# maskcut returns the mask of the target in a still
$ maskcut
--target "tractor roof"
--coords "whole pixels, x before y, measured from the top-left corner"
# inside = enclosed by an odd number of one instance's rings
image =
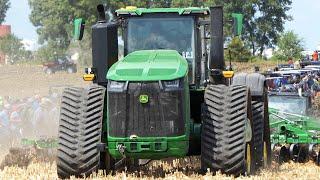
[[[207,15],[209,14],[209,8],[196,7],[180,8],[138,8],[134,6],[127,6],[126,8],[122,8],[117,10],[116,11],[117,16],[125,15],[134,16],[140,16],[144,14],[159,13],[176,13],[180,15],[188,15],[192,14]]]

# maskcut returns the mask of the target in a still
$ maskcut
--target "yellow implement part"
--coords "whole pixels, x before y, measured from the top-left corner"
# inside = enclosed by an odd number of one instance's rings
[[[120,9],[127,10],[136,10],[138,8],[135,6],[126,6],[126,8],[122,8]]]
[[[268,165],[268,159],[267,146],[266,142],[264,142],[263,153],[264,168],[266,168]]]
[[[84,81],[93,81],[95,79],[95,75],[93,74],[84,74],[83,77]]]
[[[251,151],[250,144],[247,144],[246,147],[246,162],[247,174],[251,174]]]
[[[234,71],[223,71],[223,76],[226,78],[232,78],[234,75]]]

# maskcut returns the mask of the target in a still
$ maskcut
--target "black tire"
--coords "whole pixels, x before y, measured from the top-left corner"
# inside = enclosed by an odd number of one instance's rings
[[[233,85],[228,87],[224,85],[209,85],[205,91],[205,117],[203,120],[201,138],[201,168],[203,172],[209,169],[214,172],[220,171],[226,174],[231,174],[236,176],[250,174],[249,170],[253,170],[253,166],[255,163],[251,161],[247,162],[253,155],[253,136],[251,136],[251,140],[247,142],[246,137],[247,129],[252,133],[252,121],[251,98],[249,91],[245,86]],[[250,126],[248,126],[247,122],[248,118],[250,121]],[[251,156],[247,159],[247,152]]]
[[[265,90],[262,97],[253,97],[252,103],[253,119],[253,125],[254,147],[254,158],[256,163],[255,166],[255,170],[257,170],[263,167],[265,168],[271,165],[271,153],[270,132],[269,118],[268,111],[268,104],[267,91]]]
[[[253,121],[253,127],[254,145],[253,143],[254,149],[254,154],[253,158],[255,163],[255,171],[259,169],[264,166],[265,167],[269,166],[265,163],[267,160],[269,165],[271,164],[271,158],[270,132],[268,116],[269,116],[268,111],[268,101],[267,90],[265,87],[265,79],[262,75],[258,74],[251,74],[241,73],[234,77],[234,82],[232,84],[243,85],[253,89],[251,90],[262,90],[258,92],[262,93],[252,97],[252,101]]]
[[[58,138],[57,169],[59,178],[67,178],[73,175],[78,177],[83,176],[87,176],[93,172],[97,171],[99,169],[100,161],[100,153],[98,150],[97,145],[101,142],[102,126],[104,107],[105,88],[97,85],[93,85],[86,88],[79,88],[73,87],[65,89],[62,95],[60,116]]]
[[[265,88],[264,99],[264,132],[263,136],[264,148],[263,155],[264,153],[263,160],[264,164],[264,168],[267,168],[271,166],[272,160],[271,140],[270,137],[270,123],[269,121],[268,98],[267,90]]]
[[[255,170],[256,170],[260,169],[263,165],[263,156],[264,144],[263,140],[264,130],[264,104],[263,100],[259,100],[262,98],[258,99],[254,99],[252,102],[253,122],[253,127],[254,145],[253,143],[254,149],[254,158],[256,163],[255,166]]]

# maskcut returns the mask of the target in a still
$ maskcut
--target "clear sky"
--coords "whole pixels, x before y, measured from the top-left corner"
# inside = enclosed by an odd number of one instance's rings
[[[7,13],[7,15],[4,24],[10,24],[11,26],[12,32],[20,38],[30,43],[33,49],[37,40],[37,36],[36,29],[29,20],[30,9],[28,4],[28,0],[10,0],[11,4],[11,6]]]
[[[315,50],[320,43],[320,25],[319,21],[320,9],[320,1],[318,0],[293,0],[292,8],[289,13],[293,18],[293,20],[285,24],[286,30],[292,30],[296,33],[301,37],[303,38],[304,42],[305,48],[311,50]]]
[[[292,30],[304,39],[304,44],[306,49],[314,50],[320,42],[320,24],[319,20],[320,8],[320,0],[293,0],[292,8],[289,13],[293,17],[293,21],[285,23],[286,30]],[[6,19],[5,24],[11,24],[13,33],[22,39],[35,42],[37,41],[37,35],[35,27],[30,23],[29,19],[30,9],[28,5],[28,0],[11,0],[11,8],[8,10]]]

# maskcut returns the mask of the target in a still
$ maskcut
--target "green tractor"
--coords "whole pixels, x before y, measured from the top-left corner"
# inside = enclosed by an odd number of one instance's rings
[[[220,6],[208,8],[143,8],[129,7],[120,9],[115,12],[117,19],[111,22],[106,22],[104,6],[98,5],[98,22],[92,26],[92,68],[87,68],[83,78],[94,83],[87,88],[69,87],[64,90],[62,97],[58,141],[57,169],[59,178],[66,178],[72,175],[79,176],[88,175],[100,169],[110,172],[126,164],[135,164],[144,159],[154,160],[171,157],[178,158],[197,155],[201,155],[201,169],[205,172],[209,169],[213,172],[217,171],[238,176],[254,173],[259,168],[270,164],[271,155],[266,85],[264,76],[257,74],[240,74],[233,77],[233,70],[225,68],[224,55],[223,18],[223,8]],[[81,41],[83,35],[84,25],[83,19],[76,19],[74,36]],[[240,14],[233,14],[234,31],[236,36],[241,32],[242,18]],[[118,32],[122,32],[124,43],[124,57],[118,60]]]

